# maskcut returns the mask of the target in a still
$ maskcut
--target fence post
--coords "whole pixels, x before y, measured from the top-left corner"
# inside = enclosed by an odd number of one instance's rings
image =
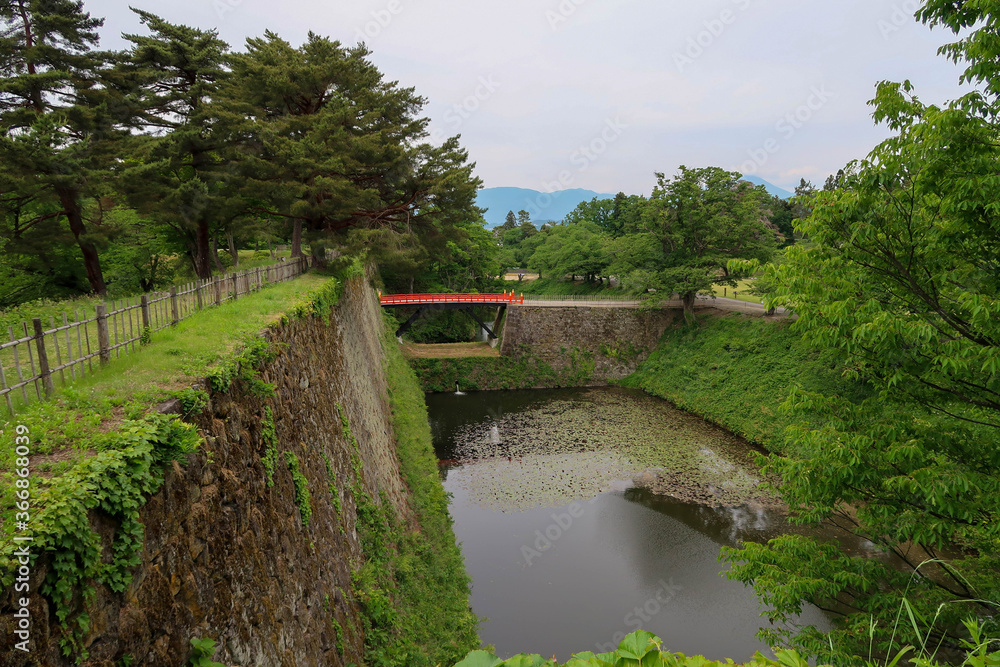
[[[171,314],[172,318],[171,325],[176,326],[179,321],[179,313],[177,297],[177,289],[175,285],[170,288],[170,294]]]
[[[200,312],[203,308],[203,303],[202,290],[203,282],[201,278],[196,278],[195,286],[197,309]]]
[[[141,295],[140,304],[141,313],[143,328],[142,338],[144,345],[147,337],[150,334],[152,329],[151,324],[149,306],[149,299],[147,294]]]
[[[238,274],[234,272],[231,276],[233,288],[233,301],[238,300]]]
[[[214,289],[215,305],[218,306],[221,304],[221,288],[218,276],[215,276],[212,278]]]
[[[103,366],[110,362],[110,339],[107,320],[107,308],[106,304],[100,304],[96,306],[97,316],[97,331],[100,362]]]
[[[39,377],[42,381],[44,390],[46,397],[51,396],[54,390],[54,387],[48,362],[46,349],[44,343],[44,332],[42,323],[40,318],[33,318],[34,336],[39,363]]]

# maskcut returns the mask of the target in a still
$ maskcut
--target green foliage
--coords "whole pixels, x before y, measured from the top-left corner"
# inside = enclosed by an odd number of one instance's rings
[[[613,359],[630,361],[635,359],[645,351],[645,349],[637,347],[630,341],[620,341],[610,344],[606,343],[602,343],[600,347],[600,354]]]
[[[735,664],[731,661],[712,661],[700,656],[688,656],[678,653],[663,652],[660,639],[649,632],[638,630],[625,637],[614,652],[598,654],[587,652],[579,653],[562,665],[554,659],[546,659],[538,655],[521,654],[505,660],[482,650],[473,651],[454,667],[722,667]],[[744,663],[745,667],[808,667],[809,663],[796,652],[780,649],[776,653],[776,660],[769,659],[758,653],[748,662]]]
[[[331,461],[327,454],[324,451],[323,455],[328,481],[328,488],[332,503],[336,511],[339,522],[339,529],[341,534],[346,534],[343,517],[342,504],[336,482],[336,474]]]
[[[131,568],[138,564],[144,533],[138,515],[147,498],[160,488],[164,465],[194,451],[201,440],[195,428],[167,415],[151,414],[141,419],[124,421],[112,432],[91,431],[80,434],[75,446],[82,450],[93,449],[95,454],[84,457],[65,473],[46,482],[34,477],[32,483],[39,495],[32,500],[37,512],[33,519],[33,552],[49,561],[49,571],[39,590],[53,602],[57,622],[63,633],[60,644],[65,655],[86,659],[87,653],[80,643],[90,626],[86,606],[93,597],[95,583],[104,584],[117,593],[125,592],[131,581]],[[118,522],[108,559],[102,551],[100,537],[90,525],[89,512],[96,509]],[[13,583],[14,543],[6,539],[0,546],[0,563],[4,572],[2,584],[6,587]],[[60,424],[48,427],[54,436],[59,434]]]
[[[120,89],[105,78],[112,55],[95,50],[102,21],[85,13],[82,3],[60,0],[42,3],[30,2],[0,4],[0,69],[4,92],[0,107],[0,227],[0,239],[9,240],[20,270],[47,273],[46,260],[58,259],[60,276],[98,293],[106,292],[98,246],[104,242],[101,226],[101,197],[106,194],[118,156],[116,150],[126,133],[127,116]],[[20,303],[17,291],[36,293],[39,285],[50,281],[24,280],[15,273],[16,288],[2,296]],[[58,247],[75,247],[77,257],[70,269]],[[34,250],[40,254],[35,260],[28,259]]]
[[[251,395],[261,399],[273,397],[275,392],[275,385],[262,381],[257,375],[257,371],[260,366],[273,360],[277,357],[279,346],[257,336],[247,334],[244,338],[239,352],[228,356],[208,372],[207,379],[212,390],[221,393],[228,393],[234,381],[241,381],[241,387]]]
[[[354,591],[364,613],[365,663],[377,667],[429,667],[454,663],[478,644],[477,631],[478,621],[468,606],[469,582],[447,510],[448,498],[438,476],[423,395],[392,337],[388,333],[382,345],[388,358],[388,374],[393,423],[401,471],[410,491],[419,531],[398,520],[391,504],[384,498],[372,499],[363,487],[360,466],[356,467],[353,492],[358,509],[357,527],[366,561],[353,575]],[[345,413],[340,408],[344,437],[357,446]]]
[[[475,339],[478,327],[472,318],[466,313],[459,310],[432,310],[422,315],[406,333],[407,339],[417,343],[439,343],[470,342]],[[411,313],[404,309],[397,309],[401,324]],[[483,319],[489,324],[493,316]]]
[[[332,308],[338,303],[346,281],[352,278],[363,274],[363,269],[356,259],[339,273],[337,278],[328,280],[315,290],[303,295],[302,299],[293,304],[287,309],[283,323],[309,317],[317,317],[322,319],[325,324],[329,325]]]
[[[686,318],[692,320],[694,300],[699,292],[710,292],[714,284],[735,285],[735,278],[728,273],[727,266],[730,259],[755,259],[766,261],[773,255],[777,244],[777,230],[767,222],[766,209],[769,197],[763,188],[740,180],[740,174],[716,168],[691,169],[681,166],[678,175],[669,180],[663,173],[657,174],[658,182],[643,213],[641,228],[617,240],[611,247],[616,259],[609,270],[620,277],[634,291],[644,294],[652,288],[658,301],[678,293],[684,302]]]
[[[217,644],[214,640],[206,638],[192,638],[190,642],[192,649],[191,655],[188,663],[189,667],[226,667],[221,663],[216,662],[212,659],[216,651]]]
[[[209,396],[206,391],[190,387],[174,392],[174,397],[180,402],[184,415],[189,416],[201,413],[208,404],[209,400]]]
[[[278,457],[278,439],[272,410],[270,406],[264,407],[264,416],[261,422],[262,426],[261,439],[265,446],[265,451],[262,457],[262,463],[264,467],[267,480],[267,488],[273,487],[274,483],[274,474]]]
[[[314,243],[313,256],[323,257],[322,249],[332,242],[376,254],[390,247],[405,256],[413,250],[412,264],[422,264],[430,257],[423,244],[435,245],[442,232],[478,216],[473,202],[479,182],[456,138],[447,139],[439,147],[425,141],[428,119],[416,117],[424,102],[413,90],[386,79],[369,60],[370,53],[364,44],[353,47],[313,34],[298,48],[268,31],[263,37],[248,39],[245,52],[231,56],[232,72],[223,94],[237,133],[254,137],[254,148],[245,161],[247,180],[243,188],[268,212],[301,219],[306,236]]]
[[[613,295],[628,296],[625,292],[616,288],[611,288],[609,281],[572,281],[556,278],[542,278],[534,280],[519,282],[506,282],[507,290],[513,289],[517,294],[534,295]]]
[[[871,649],[888,658],[894,638],[919,647],[929,644],[955,649],[970,633],[962,621],[972,614],[995,630],[1000,589],[1000,251],[997,114],[1000,110],[1000,80],[997,2],[962,3],[928,0],[918,14],[926,24],[943,24],[962,37],[940,51],[967,66],[962,79],[976,84],[976,90],[942,107],[921,103],[909,82],[878,84],[873,117],[894,133],[863,160],[852,163],[809,201],[813,213],[796,227],[811,243],[790,247],[781,266],[766,269],[775,291],[769,302],[791,308],[799,315],[795,327],[812,346],[839,355],[852,375],[871,384],[874,395],[857,403],[823,391],[795,391],[787,399],[795,424],[789,432],[789,458],[772,458],[768,468],[782,478],[782,494],[802,521],[834,520],[900,558],[904,573],[833,553],[805,539],[750,546],[727,556],[738,563],[731,572],[776,605],[765,614],[773,619],[786,617],[804,600],[825,604],[835,601],[846,614],[827,642],[808,628],[793,640],[815,655],[864,655]],[[903,608],[915,623],[893,623]]]
[[[292,451],[285,451],[284,455],[286,463],[291,474],[295,491],[295,501],[299,511],[303,527],[307,527],[311,518],[312,513],[311,494],[308,487],[308,480],[302,472],[298,458]]]
[[[604,275],[611,262],[605,236],[599,226],[591,222],[583,221],[578,223],[558,225],[548,229],[541,235],[543,239],[537,246],[527,262],[529,268],[549,277],[557,277],[581,275],[590,281]]]
[[[871,394],[863,384],[843,377],[843,370],[834,356],[821,354],[810,347],[787,321],[732,314],[721,317],[704,315],[696,325],[675,327],[665,332],[657,348],[635,373],[620,384],[635,387],[670,401],[679,407],[704,417],[749,440],[779,453],[785,450],[785,430],[793,420],[780,407],[795,387],[842,396],[851,401],[858,401]]]

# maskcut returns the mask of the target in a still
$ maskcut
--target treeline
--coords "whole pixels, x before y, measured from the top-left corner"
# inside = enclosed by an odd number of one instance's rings
[[[794,203],[768,194],[764,188],[742,180],[741,174],[714,167],[691,169],[682,166],[674,177],[657,174],[658,183],[649,197],[620,193],[613,199],[596,199],[580,204],[563,222],[535,227],[526,211],[509,212],[505,223],[493,230],[502,247],[501,260],[504,265],[538,272],[544,278],[576,277],[601,283],[614,276],[624,289],[651,298],[680,294],[690,312],[697,293],[710,291],[713,285],[735,286],[745,275],[729,270],[730,259],[770,261],[780,249],[795,243],[793,221],[809,216],[808,203],[817,190],[811,183],[801,180]],[[836,178],[831,176],[826,187],[836,188]]]
[[[0,6],[0,309],[39,298],[144,291],[172,282],[175,271],[204,278],[222,270],[220,250],[238,264],[238,248],[288,243],[297,256],[305,246],[322,265],[328,249],[369,253],[390,279],[405,283],[435,274],[461,289],[498,274],[490,237],[474,204],[479,182],[456,136],[437,146],[427,142],[427,119],[419,115],[425,100],[412,89],[384,79],[363,45],[350,47],[314,34],[297,47],[271,32],[247,41],[243,50],[235,53],[214,31],[172,24],[148,12],[133,9],[142,29],[124,36],[129,46],[121,51],[98,50],[101,19],[89,16],[81,2],[13,0]]]

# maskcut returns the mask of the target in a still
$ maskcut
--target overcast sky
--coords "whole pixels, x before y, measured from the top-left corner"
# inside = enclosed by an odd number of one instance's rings
[[[120,32],[142,32],[128,5],[151,11],[171,21],[217,30],[237,51],[245,39],[270,29],[298,45],[310,30],[349,44],[365,41],[373,51],[373,61],[390,78],[412,87],[429,100],[425,112],[439,136],[459,133],[486,187],[515,186],[547,191],[579,187],[604,192],[650,193],[658,170],[672,175],[678,166],[719,166],[755,175],[791,190],[804,177],[818,184],[850,160],[863,157],[887,132],[873,126],[868,105],[878,81],[911,79],[923,101],[940,102],[957,96],[959,69],[935,53],[952,35],[942,29],[931,30],[912,19],[917,0],[839,0],[832,2],[793,0],[604,0],[230,0],[84,0],[88,12],[106,19],[102,45],[121,47]]]

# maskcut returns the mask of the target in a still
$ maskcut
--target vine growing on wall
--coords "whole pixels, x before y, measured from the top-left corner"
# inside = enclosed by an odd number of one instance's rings
[[[135,420],[125,420],[111,433],[94,432],[77,446],[96,451],[61,476],[56,477],[37,500],[38,507],[45,507],[32,521],[34,554],[48,556],[50,569],[39,589],[54,605],[56,619],[62,632],[60,647],[65,656],[74,656],[79,663],[89,657],[81,642],[91,628],[87,607],[96,594],[95,584],[103,584],[116,593],[124,592],[132,581],[131,568],[139,564],[144,532],[139,513],[147,498],[158,491],[162,483],[164,465],[194,451],[201,441],[196,429],[172,416],[154,413]],[[111,545],[110,559],[105,562],[100,537],[91,526],[89,512],[99,510],[118,523]],[[0,556],[4,587],[13,584],[13,544],[6,544]]]
[[[292,451],[285,451],[284,454],[287,466],[291,474],[295,491],[295,501],[300,513],[303,527],[307,527],[312,515],[311,494],[308,487],[308,480],[302,472],[298,458]]]

